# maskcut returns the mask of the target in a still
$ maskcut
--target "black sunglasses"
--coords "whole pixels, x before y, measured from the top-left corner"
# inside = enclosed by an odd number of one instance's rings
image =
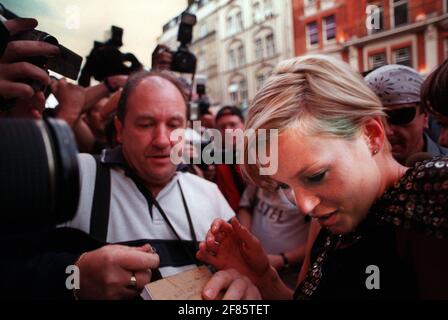
[[[385,111],[385,112],[387,116],[387,120],[390,124],[395,125],[405,125],[411,123],[415,118],[417,112],[416,107],[406,107],[404,108],[389,110]]]

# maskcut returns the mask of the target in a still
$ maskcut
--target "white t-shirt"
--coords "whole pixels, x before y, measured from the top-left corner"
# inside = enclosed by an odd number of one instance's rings
[[[226,221],[230,220],[235,214],[215,184],[189,173],[183,173],[177,172],[173,178],[159,193],[156,199],[181,239],[187,241],[192,241],[187,215],[177,181],[179,181],[189,210],[197,241],[203,241],[211,224],[217,217]],[[146,199],[132,180],[125,175],[124,170],[118,167],[111,170],[111,192],[107,238],[107,242],[112,243],[140,240],[157,240],[169,249],[174,242],[179,242],[174,234],[157,209],[153,206],[151,216]],[[91,210],[95,185],[96,169],[96,163],[92,155],[79,154],[81,193],[77,214],[74,219],[65,225],[82,230],[88,233],[90,229]],[[160,272],[165,277],[189,269],[192,265],[172,267],[168,266],[160,268]],[[162,262],[164,251],[159,253]]]
[[[309,223],[305,221],[304,217],[300,215],[296,207],[288,202],[279,194],[280,190],[276,192],[270,192],[254,186],[247,186],[243,194],[240,203],[240,207],[248,208],[252,215],[252,220],[251,231],[260,241],[263,247],[268,254],[276,254],[289,251],[306,242],[309,227]]]

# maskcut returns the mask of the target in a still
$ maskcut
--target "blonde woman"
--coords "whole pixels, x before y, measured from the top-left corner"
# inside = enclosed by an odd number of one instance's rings
[[[247,290],[254,290],[250,283],[255,284],[264,299],[375,298],[448,298],[448,256],[446,235],[448,204],[448,158],[431,159],[408,168],[394,161],[385,133],[385,117],[380,100],[366,85],[361,76],[340,60],[326,56],[316,55],[297,58],[281,63],[254,99],[248,116],[247,129],[278,129],[278,171],[270,176],[259,175],[261,164],[244,164],[244,173],[250,182],[282,187],[292,194],[299,211],[313,218],[313,226],[310,232],[308,251],[297,289],[293,292],[282,283],[256,239],[234,219],[231,224],[219,220],[214,222],[197,255],[202,260],[213,265],[219,270],[206,286],[203,293],[205,298],[214,299],[221,290],[227,290],[226,297],[242,299],[248,296]],[[250,144],[246,144],[246,151],[250,151]]]

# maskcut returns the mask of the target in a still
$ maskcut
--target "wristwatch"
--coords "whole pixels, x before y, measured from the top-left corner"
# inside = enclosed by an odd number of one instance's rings
[[[282,256],[283,260],[283,264],[284,262],[283,266],[284,268],[288,268],[289,266],[289,261],[287,257],[283,251],[282,253],[281,251],[280,256]]]

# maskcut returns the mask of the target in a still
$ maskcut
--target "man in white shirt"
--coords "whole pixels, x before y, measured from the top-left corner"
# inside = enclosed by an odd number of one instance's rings
[[[176,172],[176,166],[171,160],[170,156],[174,147],[179,145],[179,141],[173,141],[170,137],[174,130],[186,128],[187,105],[177,80],[169,74],[157,72],[140,72],[130,77],[121,96],[115,121],[117,136],[120,147],[112,150],[105,150],[99,159],[83,154],[79,156],[81,179],[81,191],[79,207],[75,217],[67,226],[77,228],[87,232],[97,240],[130,245],[141,245],[149,242],[161,258],[159,268],[162,276],[168,276],[193,267],[199,262],[195,258],[198,242],[205,240],[206,234],[212,221],[217,218],[228,220],[233,217],[234,213],[215,184],[188,173]],[[79,294],[82,298],[82,279]]]

